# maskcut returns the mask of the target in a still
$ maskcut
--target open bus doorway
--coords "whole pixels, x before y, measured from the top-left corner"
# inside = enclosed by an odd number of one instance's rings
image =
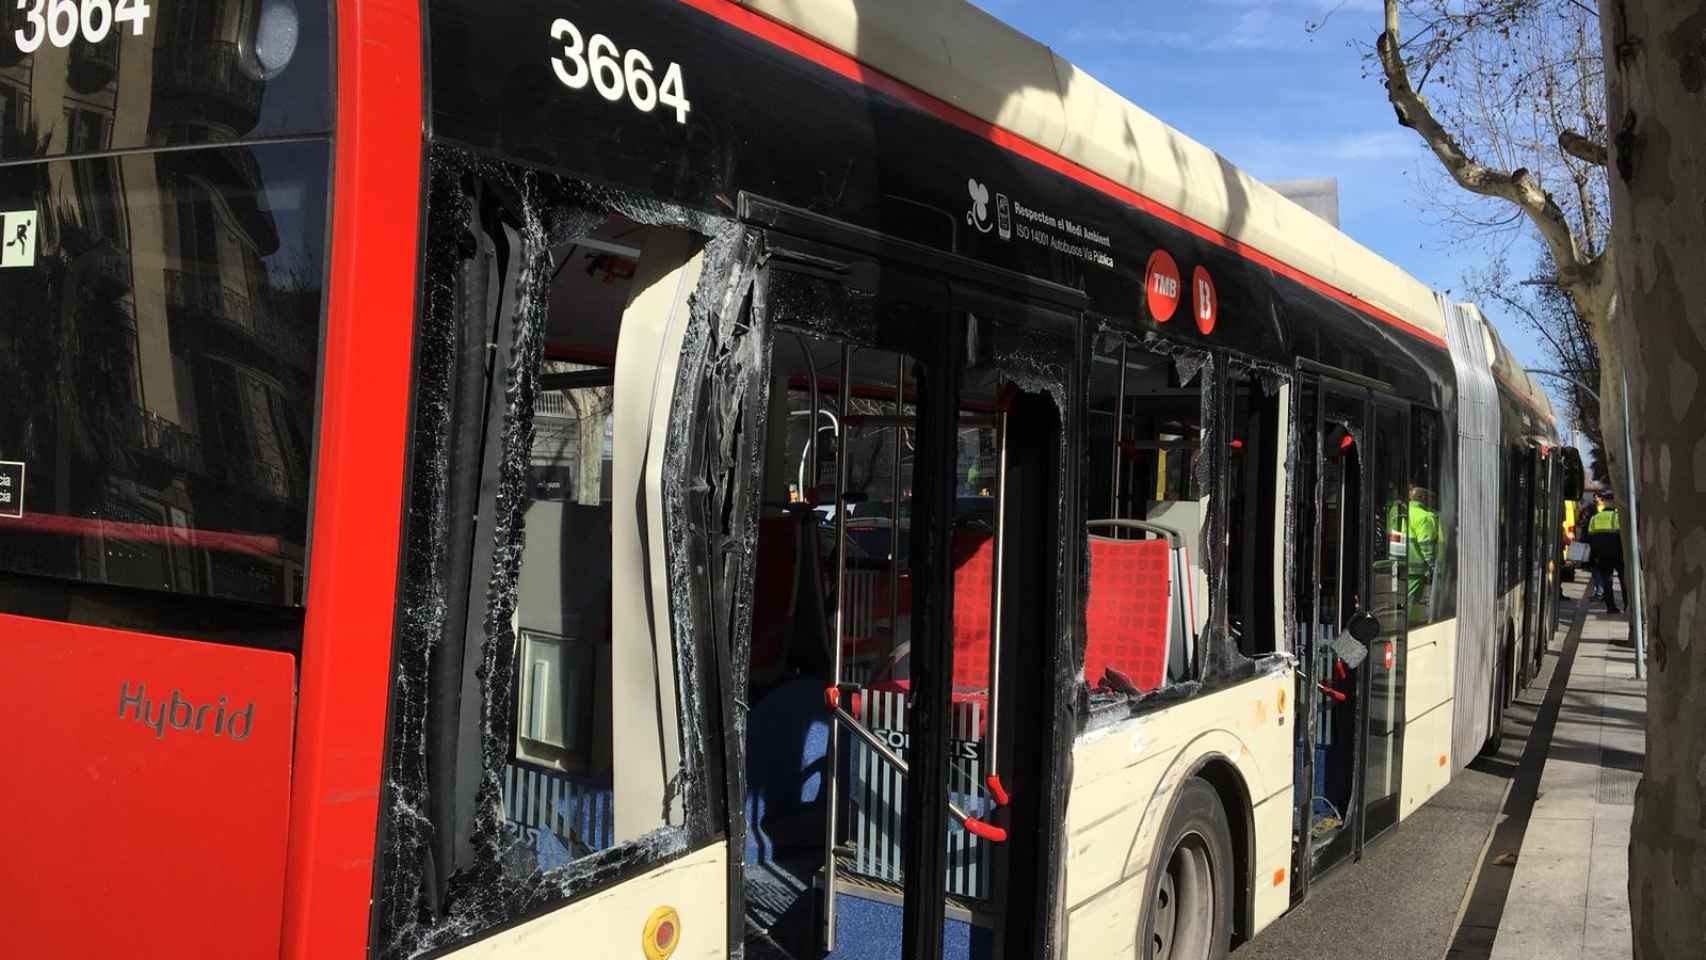
[[[1312,688],[1303,702],[1313,706],[1307,750],[1312,775],[1304,826],[1313,869],[1324,869],[1354,851],[1362,764],[1360,731],[1364,703],[1362,673],[1368,657],[1367,646],[1350,634],[1349,622],[1360,609],[1366,589],[1363,527],[1365,520],[1363,457],[1366,429],[1362,399],[1323,392],[1312,386],[1305,396],[1320,403],[1320,410],[1306,410],[1304,424],[1314,450],[1318,497],[1304,509],[1313,511],[1314,579],[1310,601],[1313,610],[1304,653]]]
[[[1031,955],[1032,918],[1009,919],[1011,905],[1037,895],[1035,839],[1006,840],[1015,809],[1040,808],[1048,788],[1037,767],[1053,754],[1034,719],[1048,696],[1045,637],[1053,632],[1062,428],[1060,398],[1008,367],[1020,327],[960,310],[927,313],[905,333],[806,325],[790,282],[773,278],[768,304],[770,370],[754,578],[751,657],[745,687],[743,894],[748,956],[862,960],[917,954],[964,960]],[[1027,588],[1026,603],[1003,607],[1000,596],[1019,582]],[[1027,793],[1009,810],[1006,783],[1025,782]],[[988,298],[991,314],[1023,309]]]
[[[1345,630],[1347,616],[1360,604],[1360,582],[1361,460],[1355,438],[1347,424],[1324,422],[1322,434],[1319,564],[1320,575],[1315,597],[1317,629],[1309,653],[1315,685],[1314,795],[1309,820],[1309,835],[1312,852],[1321,867],[1342,858],[1345,840],[1351,839],[1357,789],[1358,759],[1357,715],[1361,704],[1359,675],[1367,654]]]
[[[751,659],[747,683],[745,897],[749,955],[817,957],[823,940],[825,871],[856,855],[878,879],[899,880],[905,823],[897,797],[883,811],[875,849],[860,848],[847,832],[852,815],[865,812],[849,792],[859,758],[828,708],[829,691],[864,686],[910,646],[912,602],[912,500],[918,427],[916,362],[903,353],[827,340],[799,331],[778,331],[773,343],[769,410],[757,541]],[[880,736],[895,749],[905,749],[906,704],[880,695]],[[878,775],[885,795],[900,783],[898,773],[879,769],[859,772]],[[845,708],[865,714],[864,698],[849,695]]]
[[[1299,565],[1300,618],[1304,618],[1300,703],[1313,705],[1308,723],[1299,730],[1299,868],[1306,878],[1361,852],[1363,842],[1396,822],[1402,737],[1408,497],[1406,462],[1407,412],[1362,388],[1308,382],[1300,411],[1300,462],[1316,494],[1300,501],[1298,541],[1310,552]]]

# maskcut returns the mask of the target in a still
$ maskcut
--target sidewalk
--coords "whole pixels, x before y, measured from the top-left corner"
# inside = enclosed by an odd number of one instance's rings
[[[1628,644],[1628,615],[1608,616],[1597,602],[1587,615],[1559,707],[1546,758],[1491,951],[1491,960],[1615,960],[1632,956],[1627,888],[1627,848],[1634,792],[1644,758],[1646,707],[1645,682],[1634,679],[1634,648]],[[1498,865],[1509,850],[1489,849],[1483,870],[1510,869]],[[1587,588],[1586,583],[1566,584],[1566,604],[1574,604]]]

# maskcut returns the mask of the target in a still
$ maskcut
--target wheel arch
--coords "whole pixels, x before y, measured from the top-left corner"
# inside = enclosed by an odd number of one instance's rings
[[[1199,758],[1190,775],[1203,779],[1215,789],[1227,817],[1234,860],[1233,871],[1234,888],[1232,941],[1235,946],[1246,941],[1252,936],[1254,900],[1253,866],[1256,855],[1254,842],[1253,801],[1244,778],[1232,761],[1216,752]]]
[[[1253,826],[1253,803],[1245,777],[1228,755],[1217,750],[1210,750],[1195,757],[1175,781],[1168,800],[1165,815],[1158,823],[1149,861],[1149,877],[1154,878],[1169,826],[1173,821],[1182,792],[1178,787],[1191,778],[1201,778],[1215,790],[1227,819],[1233,856],[1233,920],[1232,941],[1234,945],[1244,942],[1252,935],[1254,901],[1253,866],[1256,856]]]

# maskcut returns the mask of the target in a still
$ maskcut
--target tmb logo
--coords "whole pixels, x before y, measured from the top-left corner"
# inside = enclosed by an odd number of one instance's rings
[[[255,706],[253,702],[241,710],[228,709],[227,698],[221,695],[215,703],[196,704],[181,697],[179,690],[173,688],[169,699],[154,703],[145,695],[145,685],[139,682],[133,694],[127,682],[121,682],[118,707],[118,718],[135,720],[154,730],[157,739],[163,737],[165,729],[196,733],[209,732],[214,736],[224,736],[234,741],[246,740],[251,733]]]

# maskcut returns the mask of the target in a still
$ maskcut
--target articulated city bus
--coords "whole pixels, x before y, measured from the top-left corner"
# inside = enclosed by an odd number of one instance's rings
[[[959,0],[895,3],[692,0],[24,0],[0,11],[0,693],[12,718],[0,780],[9,808],[0,895],[9,952],[26,956],[1219,957],[1296,904],[1327,869],[1358,857],[1494,741],[1505,704],[1533,677],[1556,617],[1557,503],[1580,494],[1579,460],[1558,446],[1549,406],[1473,307],[1449,302],[1024,36]]]

